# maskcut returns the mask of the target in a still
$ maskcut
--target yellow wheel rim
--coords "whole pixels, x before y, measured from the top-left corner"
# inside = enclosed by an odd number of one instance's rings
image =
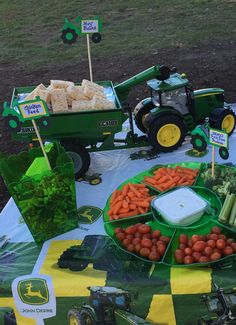
[[[100,179],[93,179],[95,180],[91,180],[90,184],[95,185],[99,184],[100,183]]]
[[[221,126],[223,130],[225,130],[226,133],[231,133],[234,128],[235,124],[235,121],[233,116],[229,114],[230,115],[226,115],[223,120],[222,122],[222,126]]]
[[[157,141],[161,146],[166,147],[171,147],[177,144],[180,139],[181,135],[181,131],[179,127],[175,124],[167,124],[163,126],[162,126],[157,133]]]
[[[70,315],[69,322],[70,325],[80,325],[80,323],[75,315]]]
[[[145,120],[147,115],[149,115],[149,113],[143,115],[141,121],[142,119],[142,124],[146,129]]]

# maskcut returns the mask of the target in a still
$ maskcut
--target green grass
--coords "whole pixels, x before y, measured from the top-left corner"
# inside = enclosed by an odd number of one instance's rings
[[[125,58],[135,55],[149,55],[160,48],[180,46],[185,47],[203,43],[236,42],[236,21],[235,17],[236,7],[236,2],[232,0],[160,0],[153,1],[149,0],[121,0],[117,1],[109,0],[98,1],[70,0],[51,0],[47,1],[29,0],[20,1],[16,0],[2,0],[0,4],[0,43],[1,47],[0,58],[0,64],[8,63],[24,67],[29,71],[46,67],[50,67],[67,64],[87,59],[86,36],[81,36],[76,44],[71,46],[63,44],[60,37],[65,16],[73,23],[77,15],[88,18],[98,15],[103,23],[102,42],[98,44],[91,43],[92,56],[105,59],[109,56],[116,57],[121,56]]]

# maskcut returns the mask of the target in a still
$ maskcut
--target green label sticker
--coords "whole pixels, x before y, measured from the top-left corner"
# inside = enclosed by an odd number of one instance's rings
[[[19,296],[22,302],[26,304],[33,305],[43,305],[48,303],[49,299],[48,289],[46,281],[44,279],[34,278],[30,278],[26,280],[19,281],[17,288]]]
[[[95,222],[102,214],[103,212],[104,211],[99,208],[94,206],[83,206],[78,209],[77,208],[78,219],[78,223],[85,224],[91,224]]]

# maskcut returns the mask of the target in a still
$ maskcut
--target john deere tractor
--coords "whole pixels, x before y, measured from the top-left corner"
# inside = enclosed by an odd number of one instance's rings
[[[212,88],[193,91],[192,87],[184,74],[178,74],[175,69],[170,69],[165,66],[160,65],[155,78],[146,82],[151,90],[151,97],[142,100],[134,109],[135,120],[136,124],[141,131],[147,134],[149,141],[156,150],[160,152],[168,152],[172,151],[180,146],[184,140],[186,134],[191,131],[198,125],[204,123],[206,118],[209,119],[209,126],[218,129],[225,130],[230,136],[235,128],[235,115],[228,104],[224,104],[224,90],[219,88]],[[140,80],[141,74],[123,82],[115,87],[116,92],[121,100],[123,95]]]
[[[149,325],[150,323],[139,317],[135,315],[131,312],[131,297],[129,292],[124,290],[113,287],[107,287],[95,286],[93,287],[87,287],[90,291],[90,297],[89,304],[85,304],[81,307],[75,307],[68,312],[68,317],[69,325],[123,325],[128,324],[139,325],[144,324]]]

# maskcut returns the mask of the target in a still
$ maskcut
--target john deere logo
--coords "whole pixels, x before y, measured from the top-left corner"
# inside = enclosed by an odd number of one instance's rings
[[[78,223],[87,224],[91,224],[95,222],[102,214],[103,211],[100,208],[92,206],[82,206],[77,210],[78,218]]]
[[[37,278],[28,278],[30,279],[19,281],[18,284],[17,289],[19,296],[21,299],[23,303],[31,305],[43,305],[49,302],[49,294],[47,285],[46,280]]]

